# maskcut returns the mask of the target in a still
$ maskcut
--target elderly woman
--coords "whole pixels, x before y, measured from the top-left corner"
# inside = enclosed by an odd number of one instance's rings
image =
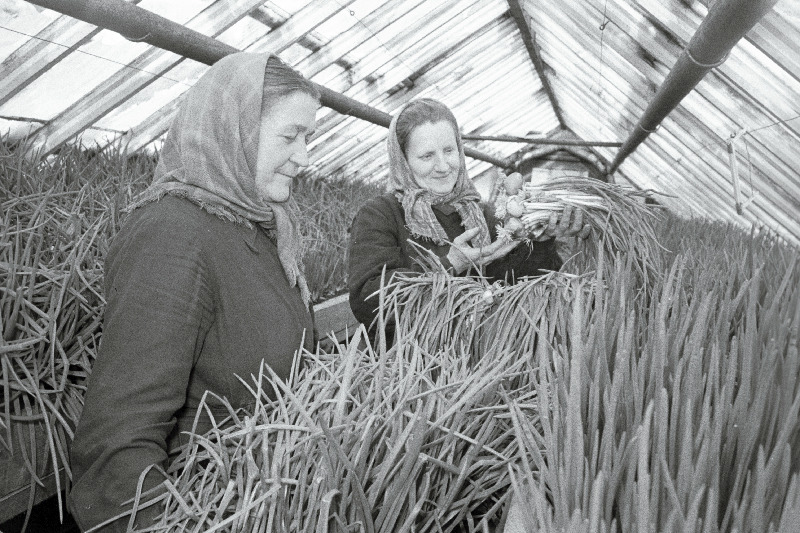
[[[490,209],[479,204],[480,196],[467,174],[463,147],[456,119],[446,105],[431,99],[419,99],[407,104],[391,123],[387,140],[390,168],[390,192],[372,199],[361,208],[353,223],[349,254],[349,298],[352,311],[360,322],[371,325],[376,317],[377,298],[371,296],[379,290],[384,268],[386,281],[397,271],[419,271],[423,268],[417,263],[418,252],[412,242],[434,253],[454,275],[466,275],[476,267],[483,267],[484,273],[490,280],[505,279],[513,283],[518,277],[540,275],[547,270],[558,270],[562,263],[557,253],[554,237],[575,234],[583,229],[581,212],[566,213],[562,220],[554,220],[539,241],[529,244],[496,240],[496,220]]]
[[[138,199],[108,251],[105,266],[105,293],[107,301],[101,346],[90,377],[84,407],[70,452],[74,484],[69,496],[69,508],[82,530],[101,525],[100,531],[126,531],[128,518],[108,521],[130,507],[120,506],[136,494],[138,477],[153,464],[166,469],[171,453],[181,444],[182,432],[192,429],[204,393],[210,391],[239,408],[254,400],[238,378],[249,380],[265,362],[280,377],[288,376],[297,350],[314,342],[308,290],[302,271],[292,192],[293,177],[308,163],[307,140],[314,130],[320,96],[313,84],[272,55],[238,53],[217,61],[185,96],[162,150],[153,183]],[[136,515],[136,526],[145,528],[159,511],[155,505]],[[144,490],[155,487],[163,478],[153,468],[144,479]],[[211,422],[203,410],[198,417],[198,434],[209,430]],[[211,409],[218,421],[226,417],[226,410],[212,404]]]

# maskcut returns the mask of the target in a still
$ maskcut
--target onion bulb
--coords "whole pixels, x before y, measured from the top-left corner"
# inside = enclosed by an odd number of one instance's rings
[[[503,226],[509,233],[513,234],[523,230],[524,229],[524,225],[520,219],[515,217],[511,217],[505,222]]]
[[[506,177],[505,182],[505,188],[508,195],[515,195],[522,189],[523,183],[523,178],[521,174],[517,172],[515,172]]]
[[[525,211],[523,206],[517,198],[512,197],[507,201],[506,206],[506,211],[507,215],[517,218],[521,217]]]

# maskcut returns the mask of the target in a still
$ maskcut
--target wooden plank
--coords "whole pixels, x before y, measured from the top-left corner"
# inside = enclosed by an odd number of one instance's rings
[[[359,325],[358,321],[352,313],[349,303],[348,294],[344,294],[321,303],[314,306],[314,311],[316,326],[320,339],[327,338],[332,333],[340,343],[350,336],[351,336]]]

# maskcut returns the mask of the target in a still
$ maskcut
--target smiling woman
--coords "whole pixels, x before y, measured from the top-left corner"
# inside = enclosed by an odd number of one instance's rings
[[[434,123],[426,123],[419,126],[410,133],[404,151],[407,157],[408,164],[419,185],[435,194],[442,195],[448,194],[456,184],[460,167],[460,157],[455,132],[452,125],[446,120]]]
[[[309,162],[305,142],[314,129],[319,97],[313,85],[274,56],[238,53],[216,62],[187,94],[170,129],[155,172],[154,183],[139,196],[106,255],[103,339],[89,382],[84,407],[70,452],[74,484],[69,496],[69,508],[82,530],[100,525],[100,531],[126,531],[129,518],[118,516],[131,510],[121,505],[135,496],[141,475],[143,490],[156,487],[163,478],[157,470],[166,469],[186,430],[201,433],[228,414],[224,402],[241,408],[254,400],[238,379],[250,380],[264,362],[282,379],[289,375],[297,348],[313,346],[313,326],[309,308],[309,293],[300,263],[296,204],[291,196],[292,178]],[[135,515],[136,527],[147,527],[161,511],[156,504]],[[211,393],[211,409],[197,412],[206,392]]]
[[[491,281],[502,280],[514,282],[518,277],[543,274],[545,270],[558,270],[561,265],[553,237],[567,234],[572,230],[569,224],[560,225],[565,231],[529,244],[496,240],[496,220],[490,207],[479,204],[480,196],[467,174],[463,147],[456,118],[444,104],[430,99],[418,99],[407,104],[391,123],[387,143],[390,165],[390,191],[364,204],[354,220],[349,252],[349,288],[351,309],[358,320],[368,325],[374,323],[378,302],[375,295],[384,279],[387,283],[395,273],[420,272],[422,268],[418,261],[420,248],[431,251],[453,275],[465,275],[480,269]]]

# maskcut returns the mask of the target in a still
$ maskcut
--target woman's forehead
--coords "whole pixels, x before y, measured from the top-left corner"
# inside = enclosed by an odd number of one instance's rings
[[[275,128],[285,128],[294,129],[300,132],[309,132],[314,130],[316,126],[316,113],[319,107],[318,101],[311,96],[303,92],[297,91],[281,98],[273,104],[262,118],[264,125],[268,124]]]
[[[434,122],[426,122],[415,127],[411,132],[409,136],[409,145],[451,142],[455,143],[457,141],[455,131],[452,125],[448,120]]]

